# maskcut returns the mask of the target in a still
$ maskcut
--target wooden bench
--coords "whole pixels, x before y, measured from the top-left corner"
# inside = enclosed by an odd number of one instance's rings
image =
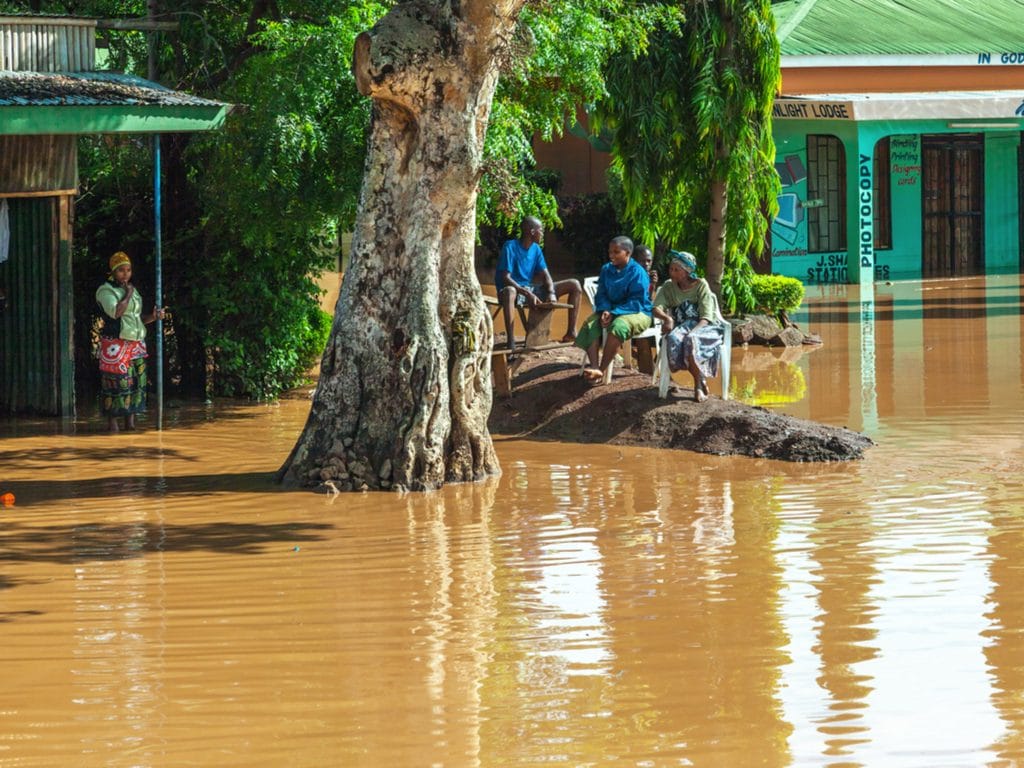
[[[516,339],[514,351],[507,348],[494,348],[491,354],[492,376],[496,393],[503,397],[512,397],[512,381],[515,371],[528,355],[549,350],[573,346],[572,342],[553,342],[550,337],[552,320],[555,310],[572,308],[571,304],[559,302],[543,302],[525,312],[523,307],[517,309],[526,331],[525,339]],[[494,318],[501,310],[499,301],[494,297],[484,295],[484,302],[495,307]],[[509,356],[516,358],[510,362]]]
[[[498,396],[508,398],[512,396],[513,389],[512,380],[516,370],[522,363],[528,355],[555,349],[565,348],[574,346],[572,342],[549,342],[539,346],[518,346],[513,350],[502,348],[496,348],[491,351],[491,358],[492,378],[495,392]],[[515,358],[510,362],[509,357]]]

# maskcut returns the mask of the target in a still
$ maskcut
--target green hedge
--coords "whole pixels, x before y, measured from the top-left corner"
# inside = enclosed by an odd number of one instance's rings
[[[754,275],[752,281],[752,290],[756,310],[762,312],[776,316],[783,312],[791,312],[797,310],[803,302],[805,292],[804,285],[796,278],[774,275]]]

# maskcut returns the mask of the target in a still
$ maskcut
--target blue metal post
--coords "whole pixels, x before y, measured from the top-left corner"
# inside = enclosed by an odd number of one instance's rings
[[[162,292],[162,263],[161,210],[162,206],[161,197],[161,167],[160,134],[155,134],[154,139],[154,211],[155,218],[154,229],[154,248],[156,277],[155,286],[155,307],[161,307],[163,303]],[[156,386],[157,408],[157,429],[162,431],[163,421],[163,321],[159,316],[156,320]]]

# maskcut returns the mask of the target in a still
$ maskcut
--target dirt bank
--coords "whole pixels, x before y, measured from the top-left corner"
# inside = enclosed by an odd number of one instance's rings
[[[573,349],[560,349],[528,356],[516,372],[512,399],[496,398],[489,421],[491,433],[565,442],[600,443],[681,449],[720,455],[739,455],[799,462],[843,461],[857,459],[874,443],[861,433],[783,415],[734,401],[723,401],[714,396],[702,404],[693,402],[693,389],[674,387],[666,400],[659,400],[648,376],[619,367],[610,385],[592,386],[579,377],[579,352]]]

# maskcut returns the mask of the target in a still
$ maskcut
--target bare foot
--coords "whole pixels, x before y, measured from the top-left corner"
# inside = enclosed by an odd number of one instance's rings
[[[116,418],[109,418],[108,421],[108,428],[109,432],[114,433],[119,433],[119,427]]]
[[[561,343],[570,343],[575,342],[576,338],[576,334],[572,333],[566,333],[561,339]]]
[[[582,375],[589,381],[594,382],[602,380],[604,375],[600,369],[596,368],[585,368]]]
[[[134,431],[136,428],[135,418],[134,415],[128,415],[125,420],[125,431]]]
[[[703,402],[707,400],[709,395],[706,382],[701,382],[695,385],[694,390],[694,398],[696,402]]]

